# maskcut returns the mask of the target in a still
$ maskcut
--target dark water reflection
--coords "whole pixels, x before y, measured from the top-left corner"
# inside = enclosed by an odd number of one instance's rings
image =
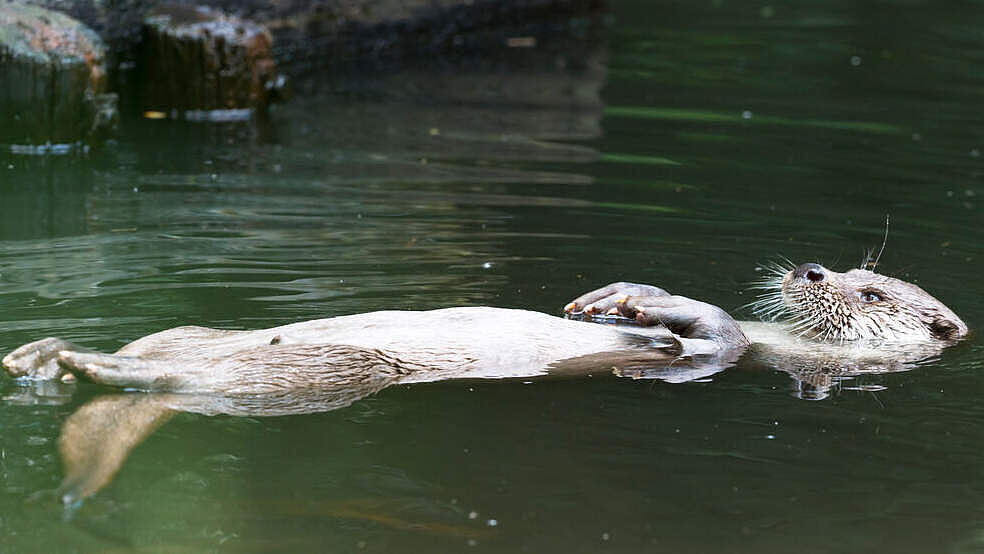
[[[984,258],[981,216],[980,38],[974,7],[836,3],[764,6],[614,2],[615,24],[598,37],[538,45],[537,54],[498,53],[485,62],[444,62],[369,74],[343,70],[337,79],[301,78],[297,97],[262,123],[213,125],[125,118],[120,144],[84,160],[4,158],[0,167],[4,215],[0,226],[0,351],[49,334],[108,350],[143,334],[186,322],[245,329],[376,309],[492,305],[554,312],[570,297],[604,282],[625,279],[656,283],[738,313],[759,264],[782,255],[845,269],[881,243],[885,213],[893,217],[882,270],[918,282],[950,305],[975,330],[984,323],[978,284]],[[66,474],[56,447],[62,424],[88,402],[108,402],[105,390],[88,386],[39,388],[3,380],[0,532],[9,550],[442,551],[526,551],[973,552],[983,549],[982,350],[975,338],[910,371],[837,382],[823,402],[800,401],[787,374],[748,362],[700,383],[675,384],[608,377],[540,382],[447,382],[391,388],[333,412],[277,417],[177,415],[134,450],[111,485],[81,505],[63,512],[54,492]]]

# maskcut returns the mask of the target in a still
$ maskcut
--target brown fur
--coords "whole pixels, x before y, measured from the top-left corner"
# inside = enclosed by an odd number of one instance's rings
[[[965,336],[968,331],[966,324],[941,302],[914,284],[861,269],[854,269],[841,274],[818,266],[823,278],[814,282],[797,274],[797,270],[789,271],[783,278],[781,284],[783,299],[791,318],[815,338],[838,341],[881,340],[910,342],[916,340],[953,340]]]

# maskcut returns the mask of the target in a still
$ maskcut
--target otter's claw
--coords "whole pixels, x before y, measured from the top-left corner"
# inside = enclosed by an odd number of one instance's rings
[[[578,312],[579,308],[582,313],[589,315],[610,313],[613,308],[617,308],[630,297],[664,297],[670,294],[658,287],[648,285],[618,282],[587,293],[575,299],[563,308],[566,313]]]

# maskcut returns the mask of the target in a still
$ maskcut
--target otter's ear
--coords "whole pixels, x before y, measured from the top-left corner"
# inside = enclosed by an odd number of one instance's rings
[[[942,340],[952,340],[960,337],[960,327],[957,323],[942,316],[937,316],[929,326],[930,331],[935,338]]]

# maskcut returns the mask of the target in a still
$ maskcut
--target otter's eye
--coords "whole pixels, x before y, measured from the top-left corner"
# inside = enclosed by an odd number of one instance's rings
[[[878,302],[883,300],[883,296],[879,292],[871,290],[860,291],[859,296],[860,300],[865,303],[869,303]]]

